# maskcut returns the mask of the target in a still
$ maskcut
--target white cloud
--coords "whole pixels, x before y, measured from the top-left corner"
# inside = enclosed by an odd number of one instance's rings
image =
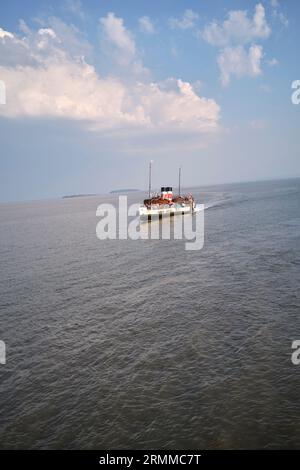
[[[283,26],[287,28],[289,25],[289,21],[287,17],[284,13],[280,12],[276,14],[278,15],[277,16],[280,22]]]
[[[273,58],[267,61],[267,62],[270,67],[273,67],[278,65],[279,63],[279,61],[275,58]]]
[[[253,17],[249,19],[247,11],[238,10],[229,12],[228,17],[222,24],[214,21],[205,27],[202,33],[202,37],[210,44],[216,46],[225,46],[231,44],[244,44],[253,40],[266,38],[270,35],[271,30],[266,20],[265,14],[265,10],[262,4],[257,4],[255,7],[255,11]]]
[[[72,24],[67,24],[59,18],[55,17],[50,17],[47,23],[43,25],[45,29],[51,28],[55,32],[56,36],[56,40],[57,46],[61,49],[61,48],[70,55],[75,57],[88,56],[91,54],[92,48],[84,35],[77,27]],[[52,40],[49,42],[54,42],[53,38],[49,38]]]
[[[248,51],[242,46],[224,48],[220,53],[217,60],[221,73],[221,81],[223,86],[227,86],[229,83],[232,75],[238,78],[245,76],[255,77],[261,73],[261,60],[263,56],[263,51],[262,46],[256,45],[252,45]]]
[[[66,0],[64,3],[64,9],[69,12],[78,17],[81,19],[84,19],[85,15],[83,9],[82,4],[80,0]]]
[[[138,21],[139,21],[139,27],[142,32],[144,32],[152,34],[155,32],[155,29],[153,24],[151,20],[148,16],[142,16],[144,17],[140,17]]]
[[[43,35],[47,35],[51,37],[52,38],[56,38],[56,35],[54,31],[50,28],[42,28],[38,30],[38,34]]]
[[[31,31],[27,24],[26,23],[23,19],[19,19],[19,30],[25,34],[26,35],[30,35]]]
[[[190,83],[174,79],[171,86],[162,86],[157,83],[134,79],[130,81],[115,77],[102,77],[93,66],[89,65],[83,56],[78,55],[74,47],[76,40],[76,31],[70,30],[59,21],[52,19],[48,27],[40,29],[36,32],[30,31],[28,37],[20,39],[10,34],[0,39],[0,43],[4,48],[4,57],[9,50],[13,61],[9,65],[0,61],[0,75],[7,86],[7,105],[0,108],[0,114],[11,118],[26,117],[57,117],[86,122],[89,129],[97,130],[116,129],[126,129],[151,130],[157,132],[174,132],[183,131],[199,133],[215,131],[219,126],[220,108],[214,100],[198,96]],[[127,55],[128,60],[134,63],[136,56],[136,47],[131,35],[125,28],[122,20],[111,14],[101,19],[107,39],[120,51]],[[14,50],[19,47],[21,42],[24,56]],[[48,40],[41,48],[40,40]],[[66,32],[66,41],[62,32]],[[5,42],[9,38],[9,45]],[[66,50],[66,44],[70,47]]]
[[[48,43],[49,39],[56,39],[57,37],[55,32],[50,28],[42,28],[38,30],[38,35],[42,37],[41,38],[37,43],[37,47],[40,49],[44,49],[48,47]]]
[[[278,0],[271,0],[271,4],[273,11],[273,17],[278,21],[286,28],[289,26],[289,21],[286,15],[281,11],[280,10],[280,5]]]
[[[197,13],[190,9],[186,9],[181,19],[177,18],[171,17],[168,22],[170,27],[173,29],[177,29],[176,28],[185,30],[186,29],[190,29],[194,27],[197,20],[199,16]]]
[[[135,42],[131,33],[125,28],[124,24],[123,19],[115,16],[113,12],[109,12],[106,17],[99,18],[101,23],[106,41],[115,47],[120,61],[129,64],[135,57],[136,51]]]
[[[89,56],[91,51],[91,47],[84,37],[74,26],[66,24],[58,18],[54,17],[50,17],[45,24],[42,20],[40,23],[41,28],[37,30],[31,30],[24,21],[20,21],[19,26],[24,36],[20,37],[16,34],[8,33],[11,35],[0,39],[0,65],[11,65],[9,66],[20,65],[36,66],[43,61],[50,61],[62,56],[66,56],[74,58],[79,58],[83,56]]]
[[[126,96],[126,88],[117,80],[106,80],[98,77],[94,68],[84,62],[80,63],[73,62],[66,59],[60,61],[56,61],[37,68],[33,67],[17,67],[16,69],[0,68],[1,74],[9,90],[7,105],[3,110],[3,114],[11,117],[24,116],[38,117],[43,116],[52,116],[72,119],[89,120],[97,121],[101,127],[106,128],[117,125],[137,122],[144,119],[134,108],[127,112],[124,103]]]
[[[176,128],[184,128],[194,130],[204,131],[215,130],[217,123],[220,109],[214,100],[199,97],[195,92],[191,84],[180,80],[176,80],[177,90],[162,90],[156,82],[149,85],[143,85],[140,94],[140,101],[144,110],[146,110],[146,115],[150,116],[150,122],[155,123],[159,126],[164,126]]]
[[[4,30],[5,29],[0,28],[0,39],[4,39],[6,37],[12,39],[14,38],[14,35],[13,34],[9,32]]]
[[[0,67],[1,76],[10,89],[6,107],[1,108],[2,114],[10,117],[27,116],[36,117],[47,116],[84,120],[88,121],[94,129],[104,129],[125,127],[129,126],[162,129],[170,128],[185,129],[208,132],[217,128],[219,117],[219,107],[214,100],[198,97],[189,83],[178,80],[176,91],[167,91],[160,89],[159,85],[155,83],[146,84],[136,83],[134,87],[129,87],[117,79],[103,79],[98,76],[94,68],[83,62],[82,64],[66,61],[62,63],[54,63],[37,69],[33,67],[19,67],[15,69]]]
[[[0,64],[7,66],[14,66],[15,64],[26,65],[35,63],[34,53],[29,47],[27,40],[21,40],[15,35],[0,28]]]
[[[268,38],[271,33],[271,29],[267,22],[264,7],[260,2],[256,6],[252,17],[248,15],[247,11],[240,10],[230,11],[223,22],[214,21],[205,27],[201,34],[205,41],[214,46],[222,47],[218,56],[217,61],[221,74],[221,81],[223,86],[228,86],[232,76],[239,78],[246,76],[255,77],[262,73],[261,67],[261,63],[263,55],[263,46],[256,44],[256,41]],[[274,61],[269,65],[276,65]],[[251,46],[245,46],[249,42]]]
[[[119,73],[127,76],[143,78],[149,76],[149,70],[143,66],[139,56],[133,35],[125,26],[122,18],[116,17],[114,13],[108,13],[106,17],[100,18],[100,22],[102,39],[102,51],[106,56],[108,60],[107,63],[111,63],[112,67],[117,67]]]

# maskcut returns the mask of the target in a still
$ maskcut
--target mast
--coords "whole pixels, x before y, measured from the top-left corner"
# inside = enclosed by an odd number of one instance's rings
[[[179,192],[178,190],[179,193],[179,197],[181,193],[181,165],[179,168]]]
[[[149,199],[151,196],[151,182],[152,170],[152,166],[153,160],[150,160],[149,167]]]

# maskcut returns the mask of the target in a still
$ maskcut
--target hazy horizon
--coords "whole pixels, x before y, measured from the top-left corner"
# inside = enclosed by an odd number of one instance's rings
[[[148,193],[148,188],[116,188],[110,190],[106,192],[91,193],[71,193],[58,195],[54,197],[48,198],[29,199],[0,201],[0,204],[11,204],[18,203],[52,201],[71,198],[73,197],[77,198],[84,197],[100,197],[117,195],[118,192],[124,191],[126,194],[126,190],[143,193]],[[300,174],[299,176],[295,176],[280,178],[274,178],[266,179],[230,181],[224,182],[210,183],[199,185],[182,185],[181,188],[182,191],[190,189],[197,189],[201,188],[206,189],[212,187],[242,185],[257,183],[267,183],[284,181],[295,180],[300,179]],[[153,192],[160,191],[160,185],[152,188]],[[172,185],[173,191],[175,194],[179,185]]]

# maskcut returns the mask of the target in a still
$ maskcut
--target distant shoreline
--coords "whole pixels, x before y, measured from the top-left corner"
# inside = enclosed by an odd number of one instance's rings
[[[125,193],[132,192],[138,192],[142,190],[138,189],[135,189],[129,188],[127,189],[120,189],[112,190],[111,189],[110,194]]]
[[[226,186],[254,183],[258,183],[260,184],[274,182],[300,180],[300,175],[293,176],[277,177],[275,178],[250,180],[234,181],[226,182],[202,183],[198,185],[192,184],[193,185],[185,184],[182,189],[190,189],[199,188],[203,189],[211,187]],[[21,204],[34,202],[38,202],[53,201],[59,199],[67,198],[84,197],[106,196],[110,193],[96,193],[94,194],[70,195],[63,196],[59,195],[50,197],[44,197],[36,199],[20,199],[4,200],[0,200],[0,205],[9,204]],[[147,190],[134,190],[136,191],[147,192]]]
[[[100,194],[90,193],[86,193],[88,194],[83,193],[81,194],[74,194],[66,195],[62,196],[62,199],[77,198],[88,197],[92,197],[97,196]],[[133,192],[137,192],[141,191],[140,189],[130,188],[124,188],[113,190],[112,191],[111,189],[110,194],[116,194]]]
[[[68,195],[62,196],[63,199],[70,198],[75,198],[86,197],[97,196],[97,194],[75,194],[73,195]]]

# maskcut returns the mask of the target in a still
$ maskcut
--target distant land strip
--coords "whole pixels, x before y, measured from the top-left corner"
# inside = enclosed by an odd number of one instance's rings
[[[86,197],[97,196],[97,194],[75,194],[73,195],[68,195],[62,196],[63,199],[68,198],[75,198]]]
[[[124,188],[126,189],[121,189],[111,190],[110,193],[113,194],[118,193],[122,193],[133,192],[140,191],[140,189]]]

